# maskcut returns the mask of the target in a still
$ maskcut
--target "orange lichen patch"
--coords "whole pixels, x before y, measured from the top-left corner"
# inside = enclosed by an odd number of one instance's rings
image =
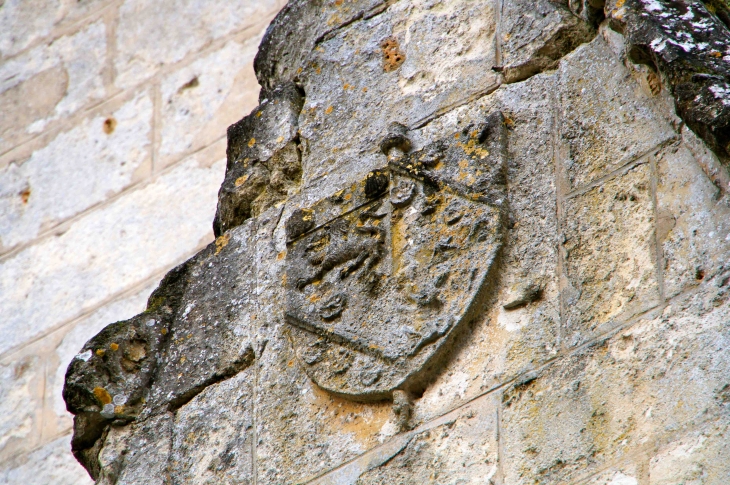
[[[110,345],[110,349],[113,351],[117,351],[119,349],[119,345],[116,343],[111,343]]]
[[[99,402],[104,405],[108,404],[112,402],[112,398],[108,391],[101,387],[97,387],[93,389],[93,393]]]
[[[255,138],[251,138],[248,143],[248,147],[250,148],[254,146],[256,142]]]
[[[262,111],[258,111],[255,116],[257,117],[257,118],[262,116]]]
[[[224,235],[218,237],[215,241],[216,250],[215,255],[219,254],[222,250],[228,243],[230,238],[230,236],[224,234]]]
[[[625,3],[625,0],[618,0],[615,6],[617,9],[623,7]]]
[[[276,143],[280,143],[284,141],[284,137],[283,136],[279,136],[276,141]]]
[[[164,335],[166,335],[168,332],[167,328],[162,328],[161,330],[161,334]]]
[[[96,355],[100,357],[103,357],[105,354],[105,350],[103,349],[97,349],[96,351]]]
[[[369,90],[368,89],[367,87],[363,87],[362,90],[363,93],[365,93]]]
[[[510,118],[505,118],[504,123],[507,128],[510,129],[514,127],[514,121]]]
[[[396,70],[405,60],[405,54],[401,52],[399,45],[396,39],[392,37],[386,39],[381,43],[381,47],[383,55],[383,66],[385,72],[390,72]]]
[[[292,360],[288,361],[287,365],[288,367],[292,367],[294,366],[294,362],[295,361]]]
[[[329,106],[325,111],[325,114],[329,114],[332,113],[333,110],[333,106]]]
[[[124,410],[124,406],[122,405],[117,405],[119,406],[115,406],[114,411],[115,414],[123,414]]]
[[[179,364],[184,364],[186,361],[187,360],[185,356],[182,356],[179,361],[181,363]]]
[[[107,134],[112,134],[115,129],[117,125],[117,121],[113,118],[111,117],[106,119],[103,123],[103,131]]]
[[[286,253],[286,251],[281,251],[281,252],[277,254],[277,260],[281,260],[285,257]]]
[[[26,188],[19,193],[20,196],[23,204],[27,204],[28,203],[31,192],[30,188]]]
[[[234,183],[235,186],[238,187],[244,184],[249,178],[249,174],[246,174],[242,176],[237,178]]]

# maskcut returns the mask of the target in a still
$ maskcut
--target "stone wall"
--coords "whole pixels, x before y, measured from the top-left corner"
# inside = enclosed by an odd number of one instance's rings
[[[0,3],[0,483],[77,484],[91,482],[87,474],[70,453],[71,417],[61,396],[65,370],[78,349],[109,322],[128,318],[144,309],[148,296],[169,268],[189,258],[213,239],[211,226],[218,190],[225,171],[225,129],[257,106],[259,89],[252,63],[265,28],[284,2],[280,0],[250,1],[198,0],[7,0]]]

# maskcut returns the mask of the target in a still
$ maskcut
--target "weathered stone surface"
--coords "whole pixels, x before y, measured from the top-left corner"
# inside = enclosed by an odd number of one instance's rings
[[[645,64],[664,75],[674,96],[677,114],[711,147],[724,162],[727,168],[730,163],[730,48],[730,27],[728,23],[728,7],[721,2],[699,2],[683,1],[673,2],[638,0],[608,0],[605,9],[611,26],[626,36],[628,48],[626,53],[633,62]]]
[[[569,8],[569,1],[560,2],[544,0],[538,1],[513,0],[504,2],[501,13],[503,20],[500,33],[501,38],[497,40],[500,44],[502,57],[500,66],[496,66],[503,73],[505,82],[515,82],[523,80],[539,72],[555,68],[563,57],[581,44],[590,41],[595,35],[595,26],[574,15]]]
[[[263,31],[243,42],[231,41],[220,49],[167,76],[161,85],[162,123],[159,151],[161,164],[165,165],[179,159],[181,155],[200,149],[221,138],[227,126],[237,121],[255,107],[259,89],[251,64]]]
[[[663,275],[666,297],[673,297],[682,291],[695,286],[721,269],[730,259],[730,209],[725,201],[716,197],[718,189],[701,169],[686,143],[668,147],[657,155],[657,238],[662,250],[663,264]]]
[[[566,311],[566,338],[568,344],[582,343],[639,313],[659,304],[659,289],[654,228],[655,220],[652,198],[650,167],[648,163],[641,163],[599,186],[566,200],[564,240],[563,244],[567,287],[563,294]]]
[[[2,362],[0,368],[0,457],[5,458],[19,447],[25,451],[29,451],[33,446],[37,446],[37,442],[39,433],[38,418],[42,409],[40,405],[42,396],[43,375],[45,371],[45,365],[40,357],[30,355],[10,361]]]
[[[365,176],[369,171],[382,165],[379,143],[390,122],[398,122],[410,128],[418,127],[436,115],[496,88],[498,75],[490,69],[495,65],[494,39],[495,31],[494,2],[476,1],[444,5],[428,2],[397,2],[380,14],[366,20],[359,21],[323,40],[312,53],[300,77],[306,98],[300,120],[303,178],[305,185],[318,180],[319,186],[337,184],[340,188]],[[391,52],[397,47],[399,62],[391,63]]]
[[[370,400],[389,396],[395,389],[412,390],[422,388],[442,349],[452,341],[462,325],[480,311],[489,278],[502,245],[505,200],[506,130],[502,113],[494,112],[484,121],[478,119],[441,140],[435,140],[421,150],[402,155],[393,155],[403,144],[410,145],[406,135],[391,132],[380,145],[390,158],[387,170],[372,171],[364,180],[310,207],[297,210],[287,221],[286,319],[292,326],[298,355],[308,373],[320,387],[335,393]],[[379,310],[374,313],[373,301],[380,301]]]
[[[42,45],[0,64],[0,110],[5,114],[0,121],[0,153],[5,152],[21,141],[42,131],[46,125],[69,115],[107,95],[104,83],[107,50],[106,25],[98,20],[76,34],[61,37],[48,45]],[[0,11],[0,16],[14,7],[6,3]],[[9,31],[0,27],[3,35]],[[36,2],[26,2],[30,5]],[[0,19],[1,26],[4,19]]]
[[[60,134],[45,147],[34,152],[28,160],[5,167],[0,173],[4,183],[0,191],[0,247],[5,250],[34,239],[41,231],[46,230],[119,192],[138,180],[140,175],[149,172],[151,160],[152,102],[148,95],[141,94],[108,114],[92,116],[70,131]],[[58,161],[59,151],[67,155]],[[105,173],[103,177],[97,176],[101,172]]]
[[[0,483],[4,484],[37,483],[51,483],[61,485],[90,485],[94,483],[83,468],[77,462],[68,459],[70,436],[66,435],[50,442],[38,450],[23,455],[7,465],[0,472]]]
[[[700,292],[680,300],[607,339],[555,363],[533,380],[517,383],[505,394],[503,420],[505,479],[510,483],[565,483],[640,448],[643,444],[676,436],[712,419],[727,423],[726,394],[728,363],[725,355],[730,336],[727,272],[705,282]]]
[[[214,40],[261,22],[274,13],[279,4],[274,0],[234,3],[223,1],[178,0],[162,4],[150,3],[144,0],[127,0],[120,6],[119,21],[116,31],[117,54],[114,63],[117,74],[115,80],[116,87],[128,88],[153,75],[160,65],[169,65],[183,60],[187,54],[197,50]],[[165,25],[170,17],[174,17],[179,26],[184,24],[187,28],[162,29],[159,25]]]
[[[301,156],[299,144],[298,121],[303,101],[302,92],[292,83],[286,83],[271,91],[268,98],[249,115],[228,128],[227,166],[225,179],[220,189],[218,206],[213,224],[215,235],[219,236],[229,229],[242,223],[252,216],[258,215],[274,204],[282,201],[297,188],[301,178]]]
[[[666,107],[665,96],[623,52],[623,39],[600,14],[601,2],[541,2],[533,9],[518,2],[292,2],[265,35],[256,70],[263,87],[260,106],[229,129],[227,169],[214,224],[217,240],[168,275],[151,299],[147,312],[107,328],[83,348],[90,349],[133,332],[146,344],[144,363],[127,372],[111,357],[73,363],[65,391],[76,413],[76,453],[101,483],[346,483],[641,484],[671,476],[714,465],[708,455],[725,453],[715,438],[727,424],[728,269],[724,267],[723,213],[704,174],[715,170]],[[100,407],[107,396],[134,395],[128,410]],[[145,334],[138,324],[151,314],[167,331]],[[683,442],[700,431],[708,445],[686,453]],[[682,268],[696,262],[709,269],[691,282]],[[681,448],[687,467],[675,471],[667,457]],[[470,241],[469,225],[487,219],[489,229]],[[143,454],[128,455],[131,449],[148,450],[155,465],[144,469]],[[192,80],[186,73],[168,85],[171,94]],[[660,230],[668,214],[678,222],[667,233]],[[441,280],[448,261],[460,271]],[[445,327],[439,311],[456,315]]]
[[[253,387],[256,381],[253,369],[249,368],[239,373],[234,377],[208,387],[176,413],[173,429],[173,435],[169,466],[171,484],[239,484],[243,485],[253,483]]]
[[[106,434],[103,446],[98,454],[99,475],[95,483],[101,485],[128,485],[137,484],[164,485],[168,483],[168,457],[171,450],[173,419],[168,412],[140,422],[124,427],[111,427]]]
[[[294,81],[304,68],[315,46],[325,38],[344,26],[362,18],[370,17],[381,12],[388,4],[383,0],[358,0],[345,2],[324,0],[309,1],[305,0],[294,0],[287,3],[274,19],[267,30],[255,59],[254,66],[259,82],[263,88],[263,95],[268,97],[268,92],[280,84]],[[293,37],[297,38],[295,42],[291,42]]]
[[[90,0],[82,2],[78,2],[71,0],[53,1],[45,0],[8,0],[3,3],[3,7],[0,11],[0,57],[5,59],[19,53],[28,47],[47,37],[59,27],[65,26],[91,13],[109,3],[109,0]]]
[[[194,156],[184,163],[161,176],[155,181],[117,199],[105,208],[78,219],[62,234],[50,237],[0,262],[0,314],[4,315],[1,324],[4,337],[0,343],[0,351],[5,351],[22,342],[79,315],[84,311],[102,302],[107,296],[124,290],[141,279],[148,278],[189,254],[190,248],[211,239],[209,224],[215,204],[214,189],[220,182],[224,167],[222,161],[210,167],[200,167]],[[178,201],[180,212],[170,213],[161,202],[172,198]],[[134,244],[124,242],[133,240]]]
[[[618,169],[627,163],[663,144],[676,135],[669,124],[665,122],[648,96],[638,89],[628,71],[616,57],[603,37],[599,36],[589,44],[582,46],[560,65],[561,137],[566,146],[565,172],[571,189],[578,189]]]
[[[358,485],[374,485],[386,483],[413,484],[449,483],[470,484],[495,484],[498,468],[497,397],[487,396],[433,423],[426,425],[422,431],[416,430],[406,446],[396,455],[380,466],[366,471],[354,483]],[[349,482],[341,481],[333,481],[329,483],[345,484]],[[314,483],[327,483],[324,479]]]

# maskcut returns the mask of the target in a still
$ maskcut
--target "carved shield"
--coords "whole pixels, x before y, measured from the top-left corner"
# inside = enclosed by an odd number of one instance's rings
[[[392,133],[380,145],[389,157],[387,168],[371,172],[365,179],[307,208],[295,211],[287,222],[286,289],[286,320],[291,326],[291,340],[303,368],[320,387],[337,394],[360,400],[388,398],[395,389],[418,390],[438,367],[460,326],[479,310],[502,243],[504,229],[506,136],[502,114],[496,112],[483,121],[430,144],[418,152],[404,153],[411,146],[404,134]]]

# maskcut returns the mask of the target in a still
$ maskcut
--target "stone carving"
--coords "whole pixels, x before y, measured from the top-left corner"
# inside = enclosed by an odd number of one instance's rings
[[[387,168],[370,172],[364,179],[307,208],[295,211],[287,221],[286,292],[286,320],[291,326],[291,340],[307,373],[320,386],[336,394],[363,400],[390,397],[395,390],[417,390],[428,377],[430,364],[441,355],[449,339],[479,305],[502,244],[505,195],[504,169],[506,153],[506,136],[502,113],[494,112],[484,122],[472,124],[461,131],[411,153],[405,127],[394,124],[380,145],[388,160]]]

